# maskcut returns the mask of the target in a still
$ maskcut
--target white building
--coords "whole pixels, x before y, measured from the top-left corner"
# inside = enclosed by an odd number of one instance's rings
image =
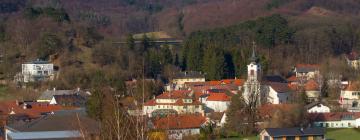
[[[314,80],[312,79],[308,81],[307,81],[304,88],[305,89],[305,93],[308,99],[308,101],[312,102],[314,101],[318,101],[321,95],[320,87],[318,83]]]
[[[244,88],[243,95],[244,100],[249,103],[250,102],[256,102],[256,104],[260,105],[260,97],[262,96],[261,93],[260,89],[261,87],[260,83],[261,73],[261,66],[258,64],[256,62],[255,50],[254,49],[255,45],[254,43],[253,50],[253,51],[251,59],[251,63],[248,65],[247,66],[247,79],[244,84]]]
[[[23,82],[27,83],[28,82],[45,81],[48,80],[52,80],[54,77],[54,66],[53,64],[48,62],[49,61],[45,61],[35,60],[37,61],[33,61],[22,64],[22,70],[21,74],[16,76],[16,81]]]
[[[360,113],[356,112],[357,113],[351,112],[334,112],[330,113],[315,113],[309,114],[310,121],[311,121],[313,125],[318,127],[335,128],[359,128],[360,126]]]
[[[165,89],[168,91],[173,90],[179,90],[185,87],[185,83],[201,82],[205,82],[205,75],[200,72],[192,71],[188,71],[190,72],[183,72],[179,73],[172,79],[170,84],[166,85]]]
[[[359,107],[358,104],[360,101],[360,84],[356,82],[349,82],[349,83],[345,88],[341,90],[339,102],[343,108],[357,108]]]
[[[320,75],[319,67],[321,66],[314,64],[297,64],[295,67],[294,71],[296,75],[297,78],[300,79],[306,80],[313,79]]]
[[[346,58],[347,63],[351,68],[358,69],[360,68],[360,58],[358,54],[354,51],[352,51],[352,52],[347,55],[346,54],[345,60]]]
[[[262,92],[266,92],[264,93],[266,96],[266,102],[269,103],[274,104],[278,104],[289,103],[290,101],[292,92],[287,83],[272,82],[268,82],[270,83],[267,83],[267,87],[266,90],[262,90]]]
[[[230,104],[230,97],[224,93],[211,93],[206,99],[205,103],[206,107],[210,109],[215,112],[223,112],[227,110]]]
[[[326,113],[330,112],[330,108],[326,106],[320,102],[313,102],[309,104],[304,107],[306,108],[308,113]]]
[[[202,103],[198,100],[195,99],[193,93],[190,91],[179,90],[177,91],[166,92],[158,96],[154,99],[150,100],[143,105],[143,113],[148,116],[150,117],[158,115],[169,114],[199,114],[204,115],[204,111]]]

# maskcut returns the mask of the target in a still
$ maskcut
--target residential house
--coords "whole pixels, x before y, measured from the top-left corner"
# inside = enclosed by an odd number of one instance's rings
[[[84,96],[77,94],[66,94],[64,95],[54,95],[52,99],[49,103],[50,104],[66,106],[72,106],[81,107],[85,107],[86,105],[86,98]]]
[[[330,112],[330,108],[329,107],[324,105],[323,103],[315,101],[316,102],[313,102],[307,105],[305,105],[305,109],[306,108],[308,113],[326,113]]]
[[[318,100],[321,95],[320,87],[318,83],[315,80],[311,79],[312,80],[308,80],[305,84],[304,87],[305,93],[307,97],[309,102],[315,101],[319,101]]]
[[[199,135],[200,133],[200,129],[204,126],[205,126],[207,121],[205,117],[200,115],[191,115],[185,114],[187,115],[170,115],[166,117],[162,117],[154,120],[153,123],[154,128],[152,129],[165,130],[167,134],[169,139],[181,140],[182,139],[186,136],[195,135]]]
[[[332,112],[330,113],[314,113],[308,114],[309,116],[309,120],[313,125],[314,126],[318,127],[335,128],[359,128],[360,126],[360,113],[358,112]]]
[[[25,121],[21,120],[14,122],[5,126],[5,140],[32,140],[45,139],[49,140],[68,139],[83,139],[96,140],[100,139],[100,133],[99,135],[100,127],[99,123],[94,120],[89,118],[84,115],[77,113],[55,113],[57,114],[52,114],[44,116],[34,120],[29,121]]]
[[[22,72],[15,77],[15,80],[19,82],[23,82],[26,83],[31,82],[42,81],[53,80],[54,78],[55,71],[54,70],[54,65],[51,63],[47,61],[35,60],[37,61],[33,61],[22,64]]]
[[[226,95],[226,93],[211,93],[206,99],[205,103],[206,107],[212,111],[217,112],[223,112],[227,110],[230,105],[231,100],[230,96]],[[206,112],[208,112],[207,110]]]
[[[345,88],[341,90],[339,102],[342,108],[344,108],[354,110],[359,110],[360,92],[360,83],[356,82],[349,82],[349,83]]]
[[[320,69],[319,71],[320,66],[315,64],[297,64],[294,69],[294,72],[297,78],[301,80],[306,80],[304,81],[311,79],[313,79],[320,75]]]
[[[345,58],[347,63],[351,68],[358,69],[360,68],[360,58],[357,52],[353,51],[351,52],[348,54],[347,54]]]
[[[266,128],[260,132],[260,140],[325,140],[325,129],[321,128]]]
[[[199,100],[196,100],[192,91],[184,90],[175,90],[177,91],[166,92],[160,95],[159,95],[153,99],[146,102],[143,106],[143,113],[146,115],[150,117],[159,115],[174,114],[199,114],[204,115],[204,111],[203,106]]]
[[[198,82],[205,82],[205,75],[200,72],[192,71],[188,71],[190,72],[184,71],[186,72],[181,72],[176,75],[172,80],[171,78],[171,82],[170,84],[166,86],[167,91],[174,90],[179,90],[185,87],[185,83]]]
[[[47,90],[43,92],[37,100],[37,102],[49,102],[53,101],[52,104],[54,104],[55,103],[53,99],[54,99],[54,95],[55,96],[61,97],[58,95],[78,95],[83,97],[81,98],[86,98],[86,97],[91,95],[91,93],[87,91],[80,90],[79,88],[75,90],[56,90],[55,88],[52,90]]]
[[[266,85],[267,88],[263,89],[262,88],[262,92],[266,92],[262,95],[265,95],[266,102],[269,103],[274,104],[278,104],[289,103],[291,98],[292,92],[292,91],[289,87],[287,83],[272,82],[268,82]]]

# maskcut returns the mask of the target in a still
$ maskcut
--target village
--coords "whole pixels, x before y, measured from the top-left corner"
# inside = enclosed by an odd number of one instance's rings
[[[229,118],[229,113],[239,113],[238,119],[241,124],[234,125],[248,125],[252,123],[259,134],[255,137],[260,140],[283,139],[311,139],[318,140],[326,138],[325,128],[360,128],[360,109],[359,102],[360,88],[359,81],[347,81],[345,77],[338,77],[324,81],[320,68],[318,64],[294,64],[294,68],[289,68],[289,75],[263,75],[261,66],[257,61],[255,45],[253,43],[251,56],[247,69],[247,79],[238,78],[207,81],[206,73],[191,71],[184,71],[176,74],[164,87],[163,93],[139,104],[135,102],[130,102],[123,104],[127,110],[125,110],[129,116],[140,117],[150,139],[164,138],[165,139],[183,139],[200,136],[206,128],[210,128],[214,131],[221,131],[235,118]],[[36,101],[15,100],[3,101],[0,105],[3,138],[7,140],[34,139],[73,138],[85,137],[89,139],[100,139],[99,123],[86,115],[86,104],[88,99],[92,94],[91,92],[80,88],[76,89],[58,90],[54,87],[43,92]],[[58,71],[52,63],[46,61],[36,60],[22,64],[22,71],[15,76],[14,80],[21,87],[22,83],[45,81],[53,80],[56,76]],[[348,66],[355,70],[360,67],[360,56],[353,52],[345,56]],[[289,117],[295,117],[293,121],[302,123],[295,127],[287,128],[273,122],[289,121]],[[324,88],[336,87],[340,89],[338,97],[330,98],[325,93]],[[232,104],[242,104],[240,110],[249,110],[244,114],[238,110],[235,112],[231,111]],[[281,111],[290,112],[295,110],[301,114],[303,118],[296,116],[291,116],[285,113],[281,114]],[[137,80],[126,81],[126,86],[130,89]],[[253,119],[243,119],[252,116]],[[251,116],[246,113],[255,113]]]

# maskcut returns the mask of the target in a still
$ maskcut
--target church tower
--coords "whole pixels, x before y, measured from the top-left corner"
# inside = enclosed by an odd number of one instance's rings
[[[253,104],[260,105],[260,99],[261,95],[260,90],[261,69],[261,65],[256,62],[257,58],[255,52],[255,46],[256,48],[255,42],[253,42],[252,51],[252,55],[250,59],[251,63],[247,65],[247,79],[244,85],[243,97],[248,104]]]

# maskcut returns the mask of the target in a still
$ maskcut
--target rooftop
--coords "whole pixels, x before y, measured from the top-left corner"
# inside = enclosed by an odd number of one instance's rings
[[[187,71],[185,72],[181,72],[177,74],[176,75],[174,79],[178,79],[189,78],[205,78],[205,75],[203,73],[194,71]]]
[[[305,85],[305,90],[308,91],[319,91],[320,90],[319,85],[315,80],[311,79],[312,80],[307,81]]]
[[[268,82],[268,85],[274,90],[279,93],[286,93],[291,91],[291,90],[288,85],[287,83],[272,82]]]
[[[184,115],[169,115],[169,116],[157,119],[156,118],[153,122],[156,129],[181,129],[196,128],[200,128],[202,124],[203,124],[206,122],[206,118],[200,115],[191,115],[188,114]]]
[[[310,72],[314,71],[319,70],[319,68],[320,66],[316,64],[298,64],[294,67],[296,68],[296,72],[304,73],[305,72]]]
[[[210,94],[210,96],[208,96],[207,101],[230,101],[230,97],[224,93],[214,93]]]

